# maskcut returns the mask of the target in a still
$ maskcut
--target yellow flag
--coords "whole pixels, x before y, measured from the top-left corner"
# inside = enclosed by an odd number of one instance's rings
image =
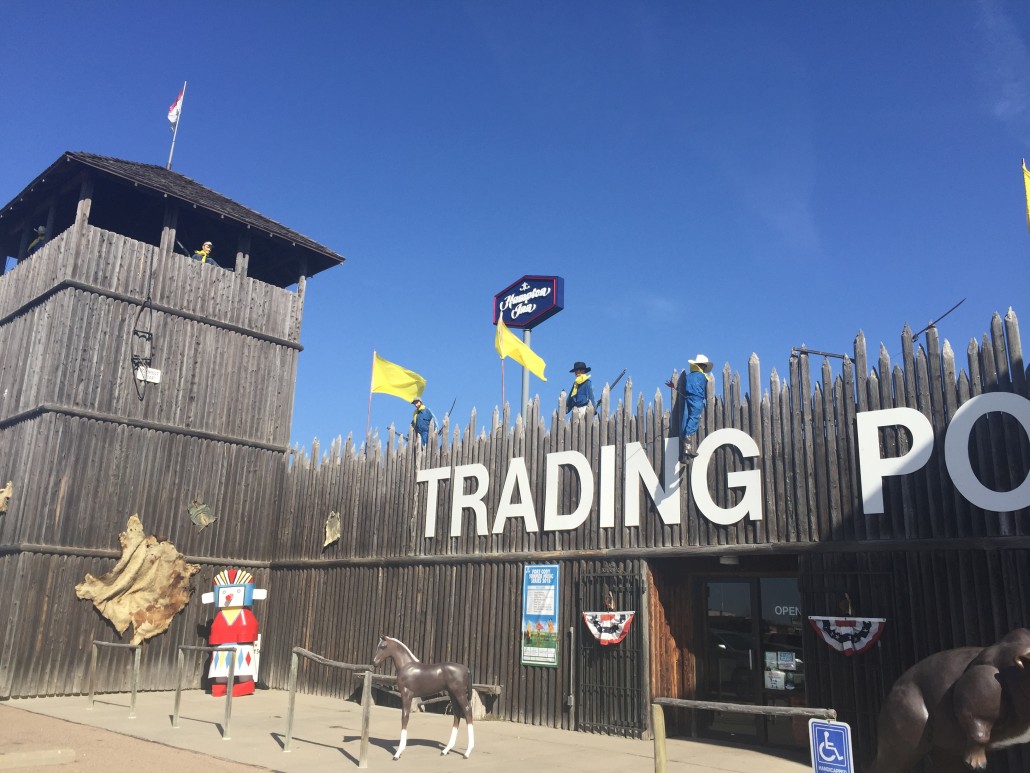
[[[547,380],[544,374],[546,363],[528,346],[515,335],[507,329],[502,319],[498,319],[495,341],[495,348],[501,358],[509,357],[521,364],[543,381]]]
[[[386,360],[374,352],[373,357],[371,392],[389,394],[410,401],[422,396],[426,383],[425,379],[418,374]]]
[[[1024,159],[1023,161],[1023,171],[1025,191],[1026,197],[1027,211],[1028,231],[1030,231],[1030,172],[1027,168]]]

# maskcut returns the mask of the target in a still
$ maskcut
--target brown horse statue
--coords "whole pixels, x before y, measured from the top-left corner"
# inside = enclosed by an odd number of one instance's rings
[[[895,682],[880,713],[877,756],[868,773],[900,773],[910,770],[929,754],[935,773],[960,773],[985,770],[987,766],[986,752],[1030,741],[1030,629],[1021,628],[1013,631],[989,647],[966,647],[938,652],[916,663]]]
[[[449,695],[454,711],[454,722],[449,741],[440,754],[445,755],[450,752],[456,741],[460,720],[463,715],[467,723],[468,745],[464,757],[469,758],[474,746],[474,733],[471,700],[472,683],[469,670],[465,665],[451,662],[428,664],[422,663],[401,640],[382,635],[374,654],[373,663],[376,667],[389,658],[393,663],[402,704],[402,723],[400,741],[393,759],[398,760],[406,747],[408,721],[412,699],[425,697],[446,691]]]

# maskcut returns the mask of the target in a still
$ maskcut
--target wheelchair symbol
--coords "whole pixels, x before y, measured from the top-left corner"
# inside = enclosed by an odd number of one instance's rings
[[[850,726],[842,722],[824,722],[813,718],[809,722],[809,732],[812,766],[814,773],[854,773],[853,753],[851,745]]]
[[[830,732],[824,729],[823,734],[823,741],[818,744],[818,754],[821,760],[825,762],[839,762],[845,759],[840,753],[830,739]]]

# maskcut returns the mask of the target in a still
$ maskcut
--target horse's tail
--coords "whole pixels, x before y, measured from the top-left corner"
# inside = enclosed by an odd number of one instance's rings
[[[471,707],[472,702],[473,684],[473,680],[471,672],[471,669],[467,669],[468,671],[467,686],[467,698]]]

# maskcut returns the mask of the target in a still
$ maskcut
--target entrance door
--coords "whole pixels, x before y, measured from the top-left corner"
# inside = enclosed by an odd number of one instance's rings
[[[802,622],[800,589],[797,577],[757,577],[753,578],[713,579],[704,582],[704,650],[701,687],[704,699],[724,702],[766,705],[804,706],[804,661],[802,655]],[[702,731],[711,737],[731,738],[740,742],[802,747],[807,741],[806,730],[793,718],[773,718],[729,712],[705,712],[702,716]]]

